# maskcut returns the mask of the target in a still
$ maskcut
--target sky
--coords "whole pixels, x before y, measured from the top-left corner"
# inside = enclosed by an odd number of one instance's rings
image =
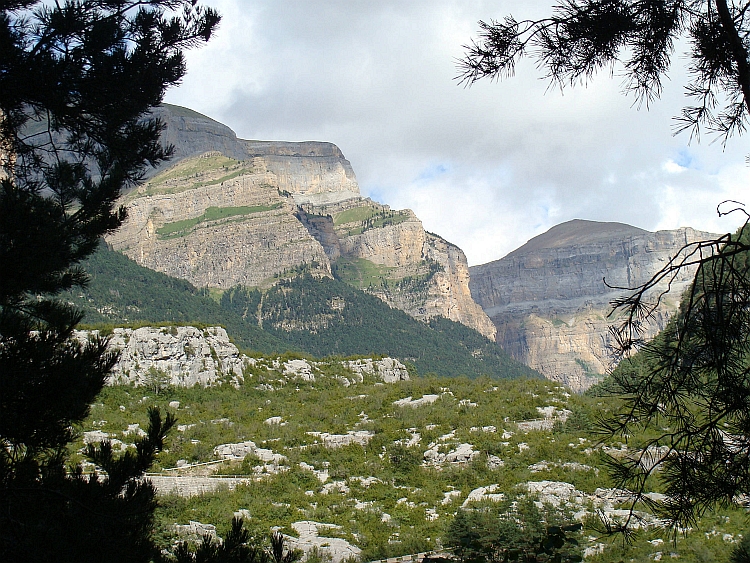
[[[618,68],[600,73],[590,83],[561,91],[550,86],[532,60],[521,61],[514,76],[495,83],[487,79],[468,88],[458,85],[456,61],[478,30],[478,20],[501,19],[511,13],[518,19],[545,17],[556,2],[533,0],[201,0],[219,10],[224,19],[210,44],[186,53],[188,72],[180,86],[168,91],[165,101],[191,108],[225,124],[244,139],[333,142],[352,164],[363,195],[397,209],[412,208],[427,229],[462,248],[472,266],[498,259],[557,224],[574,219],[622,222],[652,231],[685,227],[721,233],[735,230],[743,220],[739,215],[718,218],[715,207],[727,198],[750,204],[750,134],[730,140],[725,149],[709,135],[697,142],[685,134],[673,136],[673,118],[685,104],[686,61],[679,45],[660,100],[639,109],[634,98],[624,95]]]

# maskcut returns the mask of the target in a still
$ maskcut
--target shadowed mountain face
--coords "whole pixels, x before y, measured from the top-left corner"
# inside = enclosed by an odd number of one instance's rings
[[[611,365],[607,327],[617,320],[609,317],[612,300],[626,293],[622,288],[634,287],[645,282],[686,244],[715,236],[688,228],[654,233],[624,224],[575,220],[561,224],[538,236],[500,260],[470,268],[470,287],[473,298],[491,318],[498,331],[497,342],[517,359],[542,372],[546,377],[566,383],[574,389],[582,390],[593,384]],[[693,272],[685,270],[680,277],[660,309],[649,337],[659,331],[676,309],[679,297],[691,280]]]
[[[471,297],[468,285],[468,268],[463,251],[439,237],[426,232],[412,210],[395,210],[362,197],[351,165],[335,144],[320,142],[249,141],[238,139],[231,129],[194,111],[166,104],[153,111],[166,125],[162,140],[174,146],[174,159],[143,184],[123,197],[129,215],[122,228],[108,238],[109,244],[142,265],[189,281],[197,286],[225,290],[235,286],[268,288],[282,278],[305,271],[324,277],[334,277],[376,296],[413,317],[425,321],[438,316],[449,318],[494,339],[495,326]]]

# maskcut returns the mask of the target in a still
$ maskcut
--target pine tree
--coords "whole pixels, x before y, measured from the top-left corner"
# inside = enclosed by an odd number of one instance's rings
[[[149,116],[150,108],[159,104],[167,87],[176,84],[186,71],[182,50],[208,40],[219,21],[217,13],[188,0],[125,1],[121,0],[69,0],[52,3],[33,0],[9,0],[0,7],[0,291],[0,561],[148,561],[156,556],[150,535],[155,504],[154,487],[140,479],[158,451],[174,419],[151,410],[147,435],[136,442],[135,450],[116,456],[108,443],[90,447],[87,454],[103,470],[99,475],[85,476],[79,468],[66,468],[66,450],[73,437],[71,427],[85,417],[116,359],[101,337],[82,342],[73,335],[82,313],[55,297],[62,291],[86,284],[86,275],[77,264],[93,252],[101,236],[119,227],[126,213],[116,202],[122,191],[142,179],[145,165],[157,165],[171,153],[158,142],[162,124]]]

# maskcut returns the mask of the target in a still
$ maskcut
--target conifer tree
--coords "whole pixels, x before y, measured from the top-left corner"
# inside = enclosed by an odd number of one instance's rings
[[[89,447],[87,454],[103,472],[86,477],[80,469],[66,467],[67,448],[72,439],[72,425],[84,419],[116,359],[101,337],[82,342],[73,335],[82,313],[56,297],[62,291],[86,284],[86,276],[78,264],[95,250],[100,238],[120,226],[126,212],[115,203],[123,190],[142,180],[145,166],[158,164],[171,154],[158,140],[163,124],[149,117],[150,108],[161,103],[166,88],[177,83],[186,71],[182,51],[208,40],[220,20],[216,11],[197,6],[195,0],[59,0],[55,2],[8,0],[0,3],[0,291],[0,561],[147,561],[156,557],[151,535],[155,499],[153,485],[140,479],[160,449],[174,418],[150,410],[148,433],[124,454],[116,454],[109,443]]]

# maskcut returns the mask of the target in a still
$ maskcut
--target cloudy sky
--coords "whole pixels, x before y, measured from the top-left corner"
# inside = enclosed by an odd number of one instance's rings
[[[663,96],[649,110],[633,107],[634,99],[621,95],[621,79],[604,72],[586,87],[551,91],[531,60],[519,65],[516,76],[498,83],[487,81],[467,89],[457,85],[455,59],[462,56],[462,46],[477,34],[477,20],[499,19],[511,13],[519,19],[548,15],[553,1],[527,0],[203,0],[225,16],[216,37],[204,48],[188,53],[188,74],[180,87],[169,91],[166,101],[192,108],[230,126],[241,138],[271,140],[318,140],[336,143],[353,165],[363,194],[397,209],[412,208],[427,228],[463,248],[472,266],[496,259],[557,224],[574,218],[625,222],[651,231],[688,226],[722,233],[738,227],[741,217],[717,218],[715,205],[729,198],[750,203],[750,169],[744,159],[750,152],[750,135],[732,140],[725,150],[708,136],[690,144],[688,135],[672,136],[673,118],[684,104],[685,61],[678,51]]]

